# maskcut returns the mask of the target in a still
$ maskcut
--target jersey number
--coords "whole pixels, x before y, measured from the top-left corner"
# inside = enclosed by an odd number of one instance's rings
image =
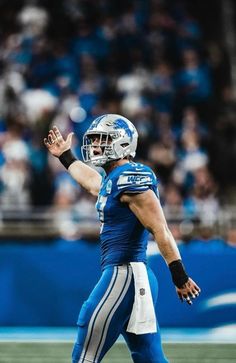
[[[99,196],[96,207],[98,211],[99,215],[99,219],[103,224],[104,220],[104,210],[107,200],[108,197],[106,196]]]

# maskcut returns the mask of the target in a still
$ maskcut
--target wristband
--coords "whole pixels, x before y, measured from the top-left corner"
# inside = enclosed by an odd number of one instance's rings
[[[169,268],[172,276],[172,280],[176,287],[181,288],[188,280],[188,276],[184,268],[182,261],[180,259],[174,261],[169,264]]]
[[[75,156],[72,153],[70,149],[65,151],[59,156],[60,163],[61,162],[66,169],[68,169],[71,164],[77,160]]]

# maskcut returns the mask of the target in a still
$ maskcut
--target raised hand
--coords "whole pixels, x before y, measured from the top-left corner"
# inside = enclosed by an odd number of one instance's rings
[[[44,138],[44,143],[50,153],[56,157],[58,157],[65,151],[70,149],[71,148],[73,132],[72,132],[67,136],[66,140],[64,139],[59,130],[56,126],[53,126],[53,129],[50,130],[47,138]]]
[[[190,305],[192,305],[192,299],[194,299],[198,297],[201,291],[198,285],[190,278],[189,278],[187,282],[180,288],[176,287],[176,291],[179,297],[179,298],[182,302],[185,301]]]

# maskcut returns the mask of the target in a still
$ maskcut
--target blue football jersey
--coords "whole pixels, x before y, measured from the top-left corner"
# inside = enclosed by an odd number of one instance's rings
[[[155,175],[151,169],[143,164],[130,162],[116,168],[111,171],[104,179],[101,186],[96,206],[101,224],[101,231],[100,235],[101,245],[101,262],[103,266],[142,261],[146,263],[146,252],[148,237],[148,232],[130,209],[126,203],[120,202],[120,197],[122,193],[141,193],[151,188],[159,198],[157,184],[157,180]]]

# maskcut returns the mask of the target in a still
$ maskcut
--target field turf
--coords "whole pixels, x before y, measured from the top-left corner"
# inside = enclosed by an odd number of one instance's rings
[[[55,343],[51,342],[45,343],[37,342],[0,342],[0,363],[71,363],[70,357],[72,348],[72,343],[65,343],[59,342]],[[203,344],[199,343],[177,344],[168,343],[163,346],[170,363],[236,363],[236,344]],[[124,343],[118,343],[109,351],[103,360],[102,363],[131,363],[130,355]]]

